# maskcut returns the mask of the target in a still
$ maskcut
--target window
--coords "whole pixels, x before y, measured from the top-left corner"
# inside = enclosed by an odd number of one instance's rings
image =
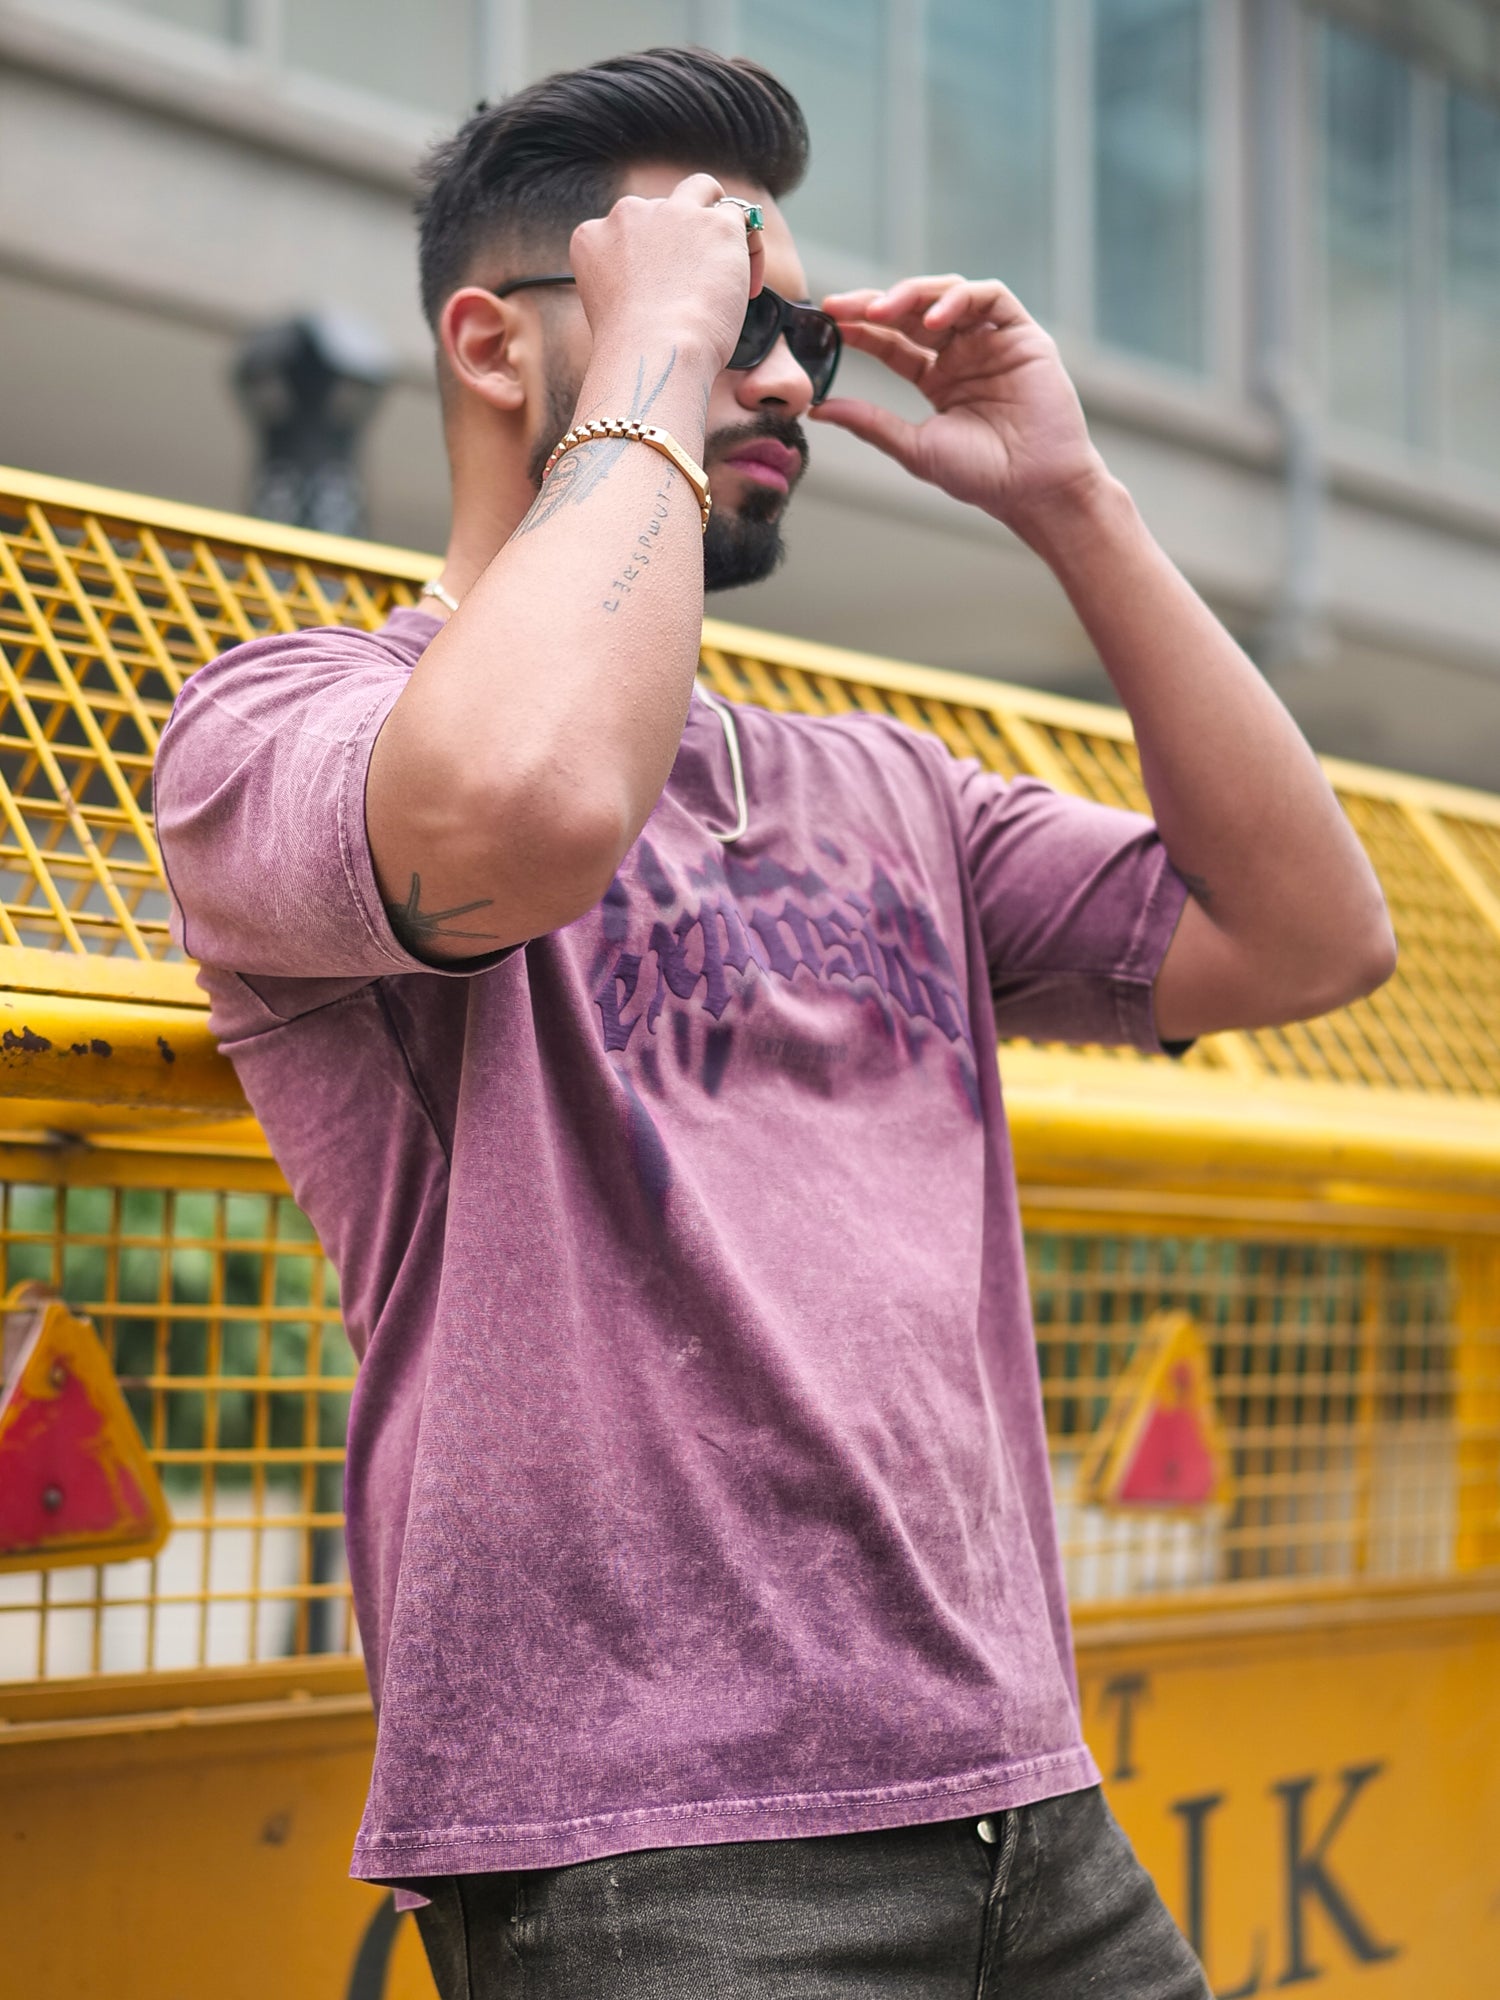
[[[419,8],[405,0],[296,0],[282,10],[282,59],[288,68],[305,71],[386,98],[454,117],[467,110],[478,95],[474,0],[428,0]]]
[[[1500,105],[1452,90],[1447,94],[1445,132],[1443,299],[1440,402],[1444,439],[1454,456],[1500,474]]]
[[[934,270],[961,270],[1002,277],[1033,313],[1045,317],[1052,309],[1054,7],[1050,0],[929,0],[926,16],[926,123],[928,135],[925,260]]]
[[[881,147],[884,60],[887,36],[885,0],[785,0],[741,0],[740,39],[743,49],[783,79],[801,103],[814,139],[807,185],[788,203],[788,216],[802,235],[876,260],[884,250],[883,195],[886,177]]]
[[[114,0],[115,5],[250,45],[270,68],[329,80],[452,122],[495,85],[495,68],[520,62],[531,79],[646,44],[704,43],[753,55],[786,81],[805,109],[813,141],[809,177],[786,205],[799,236],[823,253],[814,278],[843,285],[925,269],[1002,276],[1035,314],[1157,363],[1200,374],[1212,368],[1210,209],[1213,194],[1212,89],[1233,10],[1227,0],[731,0],[666,0],[648,35],[605,0],[312,0]]]
[[[691,0],[655,0],[648,31],[638,16],[621,9],[617,0],[532,0],[527,41],[528,75],[536,77],[584,66],[606,57],[650,46],[680,46],[704,39]]]
[[[143,16],[249,50],[272,68],[297,71],[452,120],[480,96],[478,47],[480,18],[496,0],[427,0],[420,8],[402,0],[246,0],[111,0],[112,6],[128,15]]]
[[[1336,417],[1368,430],[1405,438],[1411,431],[1409,290],[1412,174],[1411,72],[1400,58],[1372,39],[1330,23],[1324,27],[1321,90],[1324,314],[1329,407]]]
[[[1325,402],[1332,416],[1353,429],[1435,451],[1488,472],[1500,473],[1500,103],[1456,86],[1373,37],[1329,20],[1313,25],[1323,370]]]
[[[1094,327],[1101,341],[1184,369],[1201,370],[1205,364],[1207,159],[1205,102],[1207,25],[1202,0],[1095,0],[1093,50],[1094,178]]]
[[[115,4],[129,11],[229,41],[238,39],[239,7],[236,0],[115,0]]]

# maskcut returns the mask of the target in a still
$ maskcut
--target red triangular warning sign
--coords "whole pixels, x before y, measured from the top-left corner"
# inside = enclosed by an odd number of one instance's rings
[[[167,1537],[170,1517],[160,1483],[94,1328],[39,1286],[18,1286],[5,1301],[0,1327],[0,1571],[110,1561],[153,1554]]]
[[[1108,1507],[1195,1511],[1227,1501],[1230,1490],[1229,1458],[1213,1397],[1209,1358],[1195,1323],[1184,1313],[1157,1313],[1146,1323],[1138,1349],[1118,1382],[1110,1408],[1079,1473],[1079,1495],[1085,1502]]]

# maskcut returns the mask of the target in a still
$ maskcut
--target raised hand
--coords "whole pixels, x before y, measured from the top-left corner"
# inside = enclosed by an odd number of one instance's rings
[[[838,425],[888,453],[914,475],[991,514],[1021,534],[1068,496],[1086,491],[1109,474],[1091,441],[1076,391],[1061,362],[1055,342],[1002,282],[947,276],[910,277],[885,291],[863,290],[827,296],[822,305],[838,322],[845,344],[873,356],[923,393],[933,412],[917,424],[864,400],[833,397],[809,413],[813,419]]]
[[[619,331],[652,348],[663,338],[700,345],[721,369],[739,337],[748,298],[760,291],[764,264],[763,234],[746,232],[744,207],[724,200],[724,189],[714,177],[702,173],[686,176],[665,199],[623,195],[605,216],[580,223],[571,239],[570,262],[596,342]]]

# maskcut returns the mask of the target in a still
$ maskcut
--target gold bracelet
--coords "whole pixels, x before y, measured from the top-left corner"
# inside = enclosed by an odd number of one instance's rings
[[[700,506],[703,532],[707,529],[712,506],[706,473],[686,452],[670,433],[659,427],[631,419],[585,421],[569,430],[554,448],[543,470],[544,481],[565,453],[584,443],[604,439],[619,439],[646,444],[668,458],[690,483]]]

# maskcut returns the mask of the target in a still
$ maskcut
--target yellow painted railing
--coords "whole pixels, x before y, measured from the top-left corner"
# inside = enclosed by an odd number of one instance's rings
[[[135,961],[118,995],[170,1007],[193,1006],[192,988],[171,968],[166,899],[150,822],[150,767],[160,728],[185,677],[221,649],[257,634],[319,624],[377,625],[432,567],[431,558],[0,470],[0,948],[21,949],[6,984],[56,1002],[99,987],[56,958]],[[1313,1023],[1208,1041],[1191,1062],[1249,1080],[1322,1081],[1460,1097],[1500,1097],[1500,798],[1432,782],[1330,761],[1328,771],[1385,884],[1403,949],[1397,977],[1372,998]],[[708,621],[702,671],[720,694],[814,715],[860,708],[895,716],[1003,773],[1028,772],[1064,789],[1140,809],[1146,802],[1127,721],[1119,712],[969,677],[854,654]],[[68,1054],[73,1014],[61,1008],[52,1049],[12,1050],[9,1095],[140,1099],[138,1078],[119,1084]],[[232,1084],[213,1071],[207,1047],[178,1019],[185,1060],[207,1109],[232,1101]]]

